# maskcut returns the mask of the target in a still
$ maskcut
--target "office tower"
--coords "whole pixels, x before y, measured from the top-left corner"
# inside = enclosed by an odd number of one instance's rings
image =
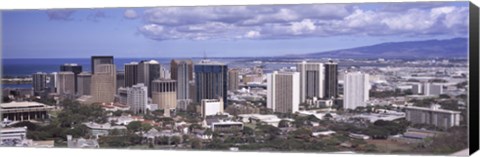
[[[185,74],[181,76],[188,75],[188,80],[193,80],[193,62],[190,60],[172,60],[171,62],[170,69],[171,75],[171,79],[179,81],[178,80],[178,73],[180,67],[182,72],[183,73]]]
[[[122,87],[118,89],[117,92],[118,98],[118,102],[125,105],[129,102],[127,100],[128,96],[128,92],[127,89],[130,87],[124,88],[126,87]]]
[[[202,99],[201,102],[201,116],[204,117],[213,115],[222,114],[224,111],[223,103],[224,104],[222,99]]]
[[[435,104],[431,104],[430,108],[419,107],[415,106],[411,106],[405,107],[406,119],[413,124],[428,124],[436,126],[442,128],[446,129],[447,128],[460,125],[460,113],[462,112],[449,110],[441,109],[440,110],[440,105]]]
[[[113,102],[116,90],[116,69],[114,64],[96,64],[95,69],[96,73],[92,75],[91,82],[91,93],[93,102],[108,103]]]
[[[90,95],[91,89],[91,81],[92,77],[91,73],[87,72],[83,72],[77,75],[77,94],[80,95]]]
[[[337,63],[333,62],[334,61],[330,61],[324,64],[325,70],[325,98],[334,98],[338,97],[338,67]]]
[[[137,84],[138,70],[138,63],[136,62],[132,62],[124,65],[125,75],[125,87],[130,87],[136,84]]]
[[[195,77],[195,81],[196,85],[195,84],[196,91],[195,102],[199,102],[203,99],[214,99],[223,98],[224,108],[226,108],[227,102],[227,72],[228,70],[227,65],[224,64],[211,62],[207,60],[204,60],[194,66]]]
[[[134,112],[135,114],[144,113],[145,113],[145,109],[148,103],[148,92],[147,88],[144,84],[140,83],[128,88],[127,89],[127,105],[131,106],[130,107],[130,110]]]
[[[53,72],[49,74],[47,74],[46,79],[46,89],[48,93],[56,93],[57,89],[56,91],[57,86],[56,82],[57,78],[57,72]]]
[[[116,76],[116,89],[119,89],[121,87],[125,87],[125,72],[123,71],[117,71]]]
[[[300,102],[305,102],[307,98],[311,98],[315,97],[320,98],[324,98],[324,90],[325,92],[324,85],[324,78],[325,80],[324,73],[324,68],[322,63],[309,63],[305,61],[302,62],[297,64],[297,70],[300,74]]]
[[[151,87],[150,85],[153,80],[161,78],[160,77],[160,65],[158,61],[152,60],[148,61],[144,60],[145,61],[141,61],[138,65],[138,69],[137,82],[139,83],[143,83],[148,89],[149,96],[151,96]]]
[[[369,80],[369,76],[370,75],[359,72],[349,72],[345,74],[344,85],[344,106],[343,104],[344,109],[354,109],[361,106],[364,107],[366,106],[366,102],[369,98],[369,93],[370,87]]]
[[[82,71],[82,66],[77,64],[72,63],[68,63],[60,66],[60,71],[64,72],[69,71],[74,73],[75,83],[74,81],[75,91],[76,93],[78,89],[77,81],[77,77],[79,73],[80,74]]]
[[[174,80],[167,79],[163,79],[161,80],[156,80],[152,81],[152,99],[153,103],[158,105],[158,109],[163,109],[164,111],[164,115],[166,116],[170,116],[170,111],[176,109],[177,105],[177,92],[176,90],[177,86],[177,82]]]
[[[163,66],[160,66],[160,79],[171,79],[171,74],[169,70]]]
[[[188,86],[189,84],[189,96],[190,100],[196,100],[196,95],[197,97],[196,90],[196,86],[195,88],[196,83],[195,80],[191,80],[193,81],[189,81]]]
[[[34,95],[38,95],[46,89],[47,87],[46,82],[47,84],[47,74],[42,72],[38,72],[32,75],[32,84]]]
[[[172,79],[177,81],[177,93],[178,105],[182,106],[184,106],[180,108],[184,108],[190,103],[191,99],[190,90],[191,89],[189,83],[193,79],[192,74],[193,76],[193,68],[192,61],[190,60],[172,60],[171,63],[171,77]]]
[[[113,56],[92,56],[91,59],[91,69],[92,75],[95,74],[96,70],[96,66],[102,64],[114,64],[114,61]]]
[[[75,76],[73,72],[68,71],[66,72],[59,72],[57,78],[58,76],[57,85],[57,93],[62,95],[66,95],[75,94]]]
[[[239,81],[240,83],[239,76],[239,70],[237,69],[230,69],[228,72],[228,90],[233,91],[234,91],[238,90],[239,86]]]
[[[267,75],[267,108],[271,108],[274,112],[287,113],[294,113],[299,110],[300,98],[300,73],[296,72],[279,72],[275,71],[272,73]]]

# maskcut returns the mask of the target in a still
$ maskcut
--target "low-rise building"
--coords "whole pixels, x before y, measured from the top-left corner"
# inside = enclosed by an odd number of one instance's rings
[[[124,126],[111,126],[111,124],[110,123],[100,124],[92,122],[88,122],[86,123],[82,123],[87,126],[90,130],[91,135],[96,137],[101,136],[105,136],[109,135],[110,131],[117,129],[118,130],[124,130],[128,129]]]
[[[406,119],[412,123],[415,124],[428,124],[436,126],[442,128],[449,128],[451,127],[460,125],[460,113],[462,112],[449,110],[441,109],[440,110],[440,105],[433,104],[430,108],[428,108],[412,106],[405,107],[406,115]]]
[[[2,112],[2,119],[8,118],[6,119],[14,121],[20,121],[38,119],[47,119],[48,117],[48,111],[52,110],[54,107],[46,105],[41,103],[35,102],[26,102],[28,101],[21,102],[17,102],[13,102],[0,104],[0,109]]]

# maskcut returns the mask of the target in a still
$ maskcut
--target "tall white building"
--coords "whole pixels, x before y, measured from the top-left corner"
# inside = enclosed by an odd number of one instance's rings
[[[267,75],[267,108],[271,108],[274,112],[289,113],[294,113],[299,110],[300,98],[300,73],[296,72],[279,72],[275,71],[272,73]]]
[[[145,109],[148,103],[148,90],[146,86],[144,84],[140,83],[135,85],[134,85],[131,87],[127,88],[127,103],[130,107],[130,111],[131,109],[135,114],[140,113],[145,113]]]
[[[370,75],[359,72],[348,72],[345,74],[344,83],[344,100],[343,105],[344,109],[354,109],[361,106],[365,107],[366,106],[366,102],[369,98],[369,93],[370,87],[369,80],[369,76]]]
[[[425,83],[423,85],[423,94],[427,96],[430,96],[443,94],[443,85],[439,84]]]
[[[318,98],[322,98],[326,95],[324,94],[325,88],[325,78],[324,67],[322,63],[313,62],[309,63],[309,62],[304,61],[302,62],[297,64],[297,70],[300,74],[300,102],[305,102],[306,99],[315,97]]]
[[[221,98],[219,99],[202,99],[201,102],[201,113],[202,117],[206,117],[207,116],[220,114],[224,112],[223,101]]]

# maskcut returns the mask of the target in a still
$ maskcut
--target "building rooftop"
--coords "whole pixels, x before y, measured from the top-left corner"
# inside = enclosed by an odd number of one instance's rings
[[[48,105],[46,105],[41,103],[35,102],[24,101],[20,102],[13,101],[13,102],[8,103],[4,103],[0,104],[0,108],[18,108],[35,107],[44,107]]]
[[[435,105],[433,105],[429,108],[414,106],[408,106],[404,108],[407,109],[411,109],[418,110],[429,111],[436,112],[447,113],[454,114],[458,114],[462,113],[460,111],[456,111],[450,110],[440,109],[439,106]]]

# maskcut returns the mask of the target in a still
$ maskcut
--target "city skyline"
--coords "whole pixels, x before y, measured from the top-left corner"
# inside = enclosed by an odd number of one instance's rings
[[[140,57],[203,57],[205,52],[211,57],[279,56],[283,55],[308,53],[370,45],[385,42],[391,42],[436,39],[448,39],[458,37],[467,37],[468,2],[446,2],[444,3],[405,3],[401,4],[383,3],[345,4],[287,5],[184,7],[86,9],[48,10],[12,10],[3,12],[3,58],[61,58],[65,56],[73,58],[85,58],[92,55],[114,55],[119,58]]]

